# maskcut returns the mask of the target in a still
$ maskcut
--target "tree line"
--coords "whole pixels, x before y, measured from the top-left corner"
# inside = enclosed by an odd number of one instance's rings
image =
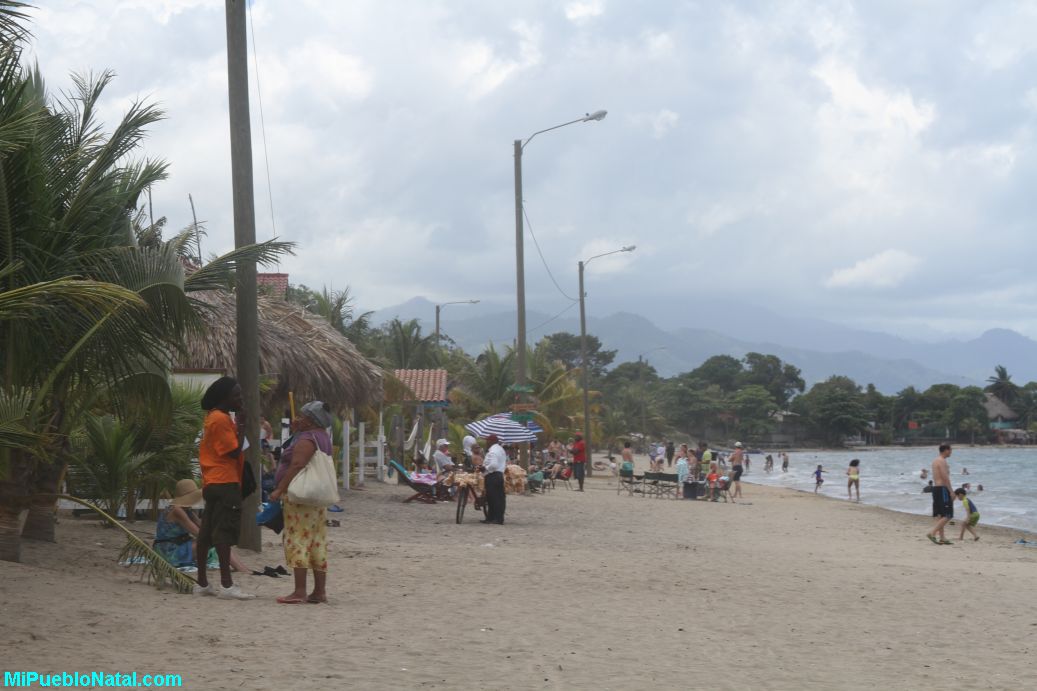
[[[647,362],[614,363],[616,351],[604,349],[598,337],[588,334],[588,376],[591,393],[592,437],[597,447],[620,445],[623,440],[669,436],[723,440],[738,439],[766,441],[775,433],[792,428],[798,441],[834,445],[859,437],[877,443],[896,443],[918,438],[946,438],[962,442],[994,441],[985,404],[988,392],[1019,414],[1018,426],[1037,432],[1037,382],[1017,386],[1003,366],[997,366],[986,387],[938,384],[921,391],[912,386],[892,395],[880,393],[873,384],[862,385],[845,376],[835,375],[808,388],[798,368],[771,354],[751,352],[741,358],[716,354],[691,371],[664,378]],[[514,349],[490,345],[473,357],[443,335],[437,345],[434,334],[424,334],[418,320],[392,320],[376,327],[370,323],[370,313],[355,315],[349,290],[336,292],[292,286],[287,298],[323,317],[356,344],[366,356],[388,370],[439,367],[447,369],[451,388],[451,419],[462,422],[506,410],[513,399]],[[583,430],[580,336],[558,331],[528,347],[529,377],[539,404],[537,419],[552,436],[569,436]]]

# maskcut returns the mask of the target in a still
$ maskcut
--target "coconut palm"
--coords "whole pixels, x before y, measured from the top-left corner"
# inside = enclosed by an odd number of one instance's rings
[[[148,126],[162,118],[159,109],[142,102],[133,103],[111,133],[105,134],[96,120],[99,101],[113,75],[106,72],[92,78],[74,78],[75,90],[64,99],[49,102],[40,73],[20,67],[20,43],[0,42],[0,349],[4,353],[0,400],[8,402],[4,415],[9,418],[20,405],[21,418],[6,420],[0,436],[0,559],[17,559],[19,514],[28,509],[23,535],[53,540],[53,497],[69,455],[68,434],[101,399],[114,410],[145,409],[160,419],[170,416],[171,402],[166,373],[170,356],[192,329],[199,328],[198,302],[188,296],[189,291],[227,287],[237,262],[279,252],[277,245],[239,249],[185,276],[185,234],[165,243],[137,232],[140,216],[135,211],[142,193],[165,176],[164,162],[131,159]],[[15,3],[0,3],[0,35],[5,29]],[[31,318],[25,318],[26,305],[36,305]]]
[[[985,390],[995,396],[1008,406],[1012,406],[1020,398],[1020,388],[1011,381],[1011,376],[1007,373],[1007,368],[998,364],[995,368],[995,374],[987,379],[988,385]]]

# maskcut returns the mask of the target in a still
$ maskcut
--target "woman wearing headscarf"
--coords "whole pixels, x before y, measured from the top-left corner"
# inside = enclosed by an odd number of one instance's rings
[[[318,449],[330,455],[332,451],[332,442],[326,430],[332,423],[332,415],[327,405],[320,401],[312,401],[301,407],[300,414],[293,422],[294,437],[283,450],[275,476],[276,487],[270,495],[271,502],[282,498],[284,518],[283,542],[287,566],[294,571],[295,588],[291,594],[276,599],[281,604],[318,603],[326,602],[327,548],[326,507],[297,504],[286,497],[287,488],[296,475],[306,467]],[[314,590],[307,595],[307,570],[313,570]]]

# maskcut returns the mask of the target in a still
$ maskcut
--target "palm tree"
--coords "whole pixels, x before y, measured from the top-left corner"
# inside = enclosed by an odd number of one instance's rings
[[[423,336],[419,321],[415,319],[404,322],[396,318],[387,325],[383,340],[381,352],[382,357],[388,366],[395,369],[414,369],[431,367],[437,363],[434,336]]]
[[[273,256],[285,249],[282,242],[236,250],[185,276],[186,247],[194,235],[185,232],[168,242],[156,242],[154,232],[140,233],[140,216],[135,211],[142,193],[165,176],[165,163],[130,159],[149,126],[162,118],[158,108],[135,102],[109,135],[95,122],[99,101],[112,76],[108,71],[93,78],[74,78],[75,91],[63,100],[48,102],[41,74],[20,67],[20,43],[0,42],[0,350],[5,354],[0,382],[0,417],[8,418],[0,435],[0,559],[18,559],[19,515],[29,509],[22,536],[53,540],[52,514],[57,485],[70,456],[69,435],[85,413],[102,401],[115,412],[144,408],[158,419],[169,417],[171,402],[166,374],[170,354],[201,321],[189,291],[226,288],[238,261]],[[4,32],[16,3],[0,2],[0,35]],[[36,305],[31,318],[25,318],[26,306]]]
[[[514,382],[514,362],[515,353],[510,349],[502,357],[491,343],[474,361],[466,360],[460,376],[459,384],[451,393],[452,402],[456,403],[463,416],[473,419],[507,409],[513,397],[511,389]]]
[[[1019,387],[1011,381],[1011,376],[1007,373],[1007,368],[998,364],[995,368],[995,375],[987,378],[988,386],[984,389],[998,398],[1006,405],[1011,406],[1019,399],[1020,393]]]

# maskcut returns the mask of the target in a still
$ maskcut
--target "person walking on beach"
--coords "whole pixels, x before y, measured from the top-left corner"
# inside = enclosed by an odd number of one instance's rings
[[[578,491],[584,492],[584,483],[586,459],[586,450],[582,435],[576,434],[570,448],[572,461],[573,476],[578,482]]]
[[[195,594],[240,600],[253,599],[256,595],[243,592],[231,579],[231,547],[237,543],[241,525],[242,497],[241,484],[244,460],[244,426],[230,417],[232,411],[240,412],[243,405],[242,390],[237,381],[230,377],[221,377],[207,389],[201,400],[201,408],[206,411],[203,432],[199,447],[199,464],[203,483],[202,496],[205,501],[205,509],[197,537],[196,551],[197,583],[193,590]],[[218,588],[209,582],[207,576],[207,554],[211,546],[215,548],[219,562],[221,584]]]
[[[734,450],[730,457],[731,469],[731,478],[734,484],[734,491],[732,498],[738,498],[742,497],[740,479],[743,473],[743,466],[744,452],[742,442],[736,442]]]
[[[824,481],[822,475],[825,471],[824,472],[823,467],[820,463],[814,473],[815,481],[815,488],[814,493],[817,494]]]
[[[859,469],[860,463],[859,459],[852,459],[850,462],[846,473],[848,477],[848,499],[853,499],[852,491],[855,487],[857,496],[856,500],[859,504],[860,500],[859,480],[860,478]]]
[[[504,482],[504,473],[507,463],[507,453],[500,444],[497,435],[491,434],[486,437],[488,449],[483,462],[485,491],[488,510],[488,517],[481,522],[503,525],[506,506],[506,502]]]
[[[926,535],[929,540],[935,544],[953,544],[945,538],[944,531],[945,526],[953,517],[953,497],[949,466],[947,460],[953,453],[950,444],[942,444],[939,448],[939,454],[932,464],[933,489],[932,494],[932,510],[935,521],[933,527]]]
[[[955,497],[962,502],[965,514],[967,518],[961,521],[961,529],[959,537],[959,541],[963,541],[965,531],[968,530],[973,536],[975,542],[980,539],[974,528],[978,523],[980,516],[978,509],[972,500],[967,497],[967,490],[963,487],[955,490]]]

